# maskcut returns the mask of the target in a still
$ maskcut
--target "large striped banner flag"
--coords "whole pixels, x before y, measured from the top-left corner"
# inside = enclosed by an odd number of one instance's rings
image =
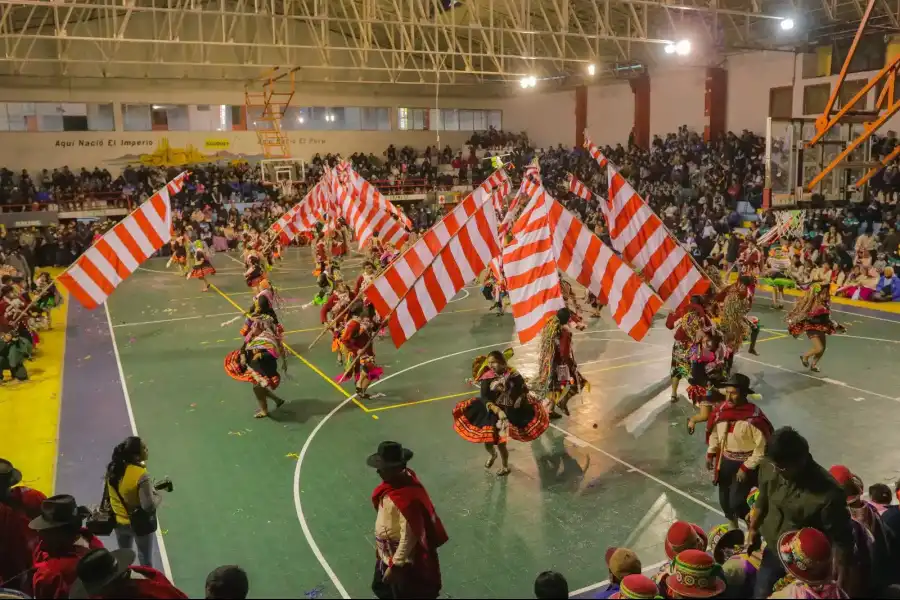
[[[382,318],[390,317],[389,326],[395,346],[399,347],[440,312],[455,295],[469,282],[475,279],[501,251],[497,235],[497,216],[492,204],[489,184],[477,188],[382,273],[364,292]]]
[[[607,168],[609,185],[608,199],[599,203],[606,219],[612,244],[624,259],[641,271],[641,276],[671,308],[676,308],[689,300],[692,295],[703,295],[712,284],[701,272],[685,249],[671,235],[660,219],[612,164],[586,136],[586,146],[599,165]]]
[[[528,186],[525,191],[531,199],[515,228],[518,232],[513,244],[504,252],[504,265],[517,331],[522,342],[526,342],[538,334],[549,316],[564,305],[559,287],[559,271],[564,272],[597,296],[600,302],[607,306],[618,327],[639,342],[652,326],[652,318],[662,305],[662,300],[641,279],[571,212],[566,209],[541,186]]]
[[[337,176],[332,178],[331,199],[332,205],[337,207],[338,216],[342,216],[353,229],[361,250],[377,231],[382,241],[399,249],[404,245],[409,236],[403,222],[395,217],[383,196],[367,181],[359,176],[355,179],[351,170],[344,182]]]
[[[85,307],[92,310],[103,304],[119,284],[164,245],[170,241],[172,236],[172,213],[170,197],[181,190],[188,175],[186,170],[168,183],[105,234],[77,259],[56,281],[62,285]]]
[[[320,219],[324,216],[326,209],[322,201],[320,190],[325,183],[321,180],[305,195],[303,199],[282,215],[272,226],[272,230],[279,235],[282,243],[288,245],[299,233],[312,230]]]

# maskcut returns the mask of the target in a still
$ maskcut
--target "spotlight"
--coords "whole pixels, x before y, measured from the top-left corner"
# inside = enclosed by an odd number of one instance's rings
[[[664,48],[665,53],[668,54],[673,54],[677,51],[676,50],[675,44],[671,43],[668,43]]]
[[[782,30],[787,31],[793,29],[795,24],[793,19],[790,18],[786,18],[780,21],[780,26]]]
[[[593,76],[595,75],[596,71],[596,66],[593,64],[589,64],[587,68],[588,75]]]
[[[681,56],[685,56],[691,53],[691,42],[687,40],[681,40],[675,44],[675,53]]]
[[[302,124],[306,121],[305,120],[302,116],[297,118],[300,124]]]
[[[527,77],[523,77],[520,81],[520,85],[523,89],[528,88],[532,88],[536,86],[536,78],[533,76],[529,76]]]

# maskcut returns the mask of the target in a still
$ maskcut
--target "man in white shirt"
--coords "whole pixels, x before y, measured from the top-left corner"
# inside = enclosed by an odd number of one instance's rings
[[[745,519],[749,510],[746,500],[750,490],[757,485],[759,463],[764,455],[767,441],[773,431],[772,425],[759,407],[748,401],[748,396],[753,394],[748,376],[734,372],[724,386],[725,400],[714,409],[707,426],[707,469],[714,472],[713,483],[718,486],[720,505],[731,526],[737,528],[739,519]]]

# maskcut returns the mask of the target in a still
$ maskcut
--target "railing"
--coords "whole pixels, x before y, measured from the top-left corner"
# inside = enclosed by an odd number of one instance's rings
[[[97,192],[88,194],[68,194],[59,199],[51,198],[45,201],[11,205],[0,205],[0,212],[38,212],[49,211],[51,207],[55,207],[55,212],[61,213],[69,213],[115,209],[131,211],[133,207],[133,201],[131,197],[118,192]]]

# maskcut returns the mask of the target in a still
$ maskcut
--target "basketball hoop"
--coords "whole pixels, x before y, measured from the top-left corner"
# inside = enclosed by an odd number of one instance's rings
[[[282,197],[288,198],[294,195],[293,181],[289,178],[285,179],[278,180],[278,187],[281,189]]]

